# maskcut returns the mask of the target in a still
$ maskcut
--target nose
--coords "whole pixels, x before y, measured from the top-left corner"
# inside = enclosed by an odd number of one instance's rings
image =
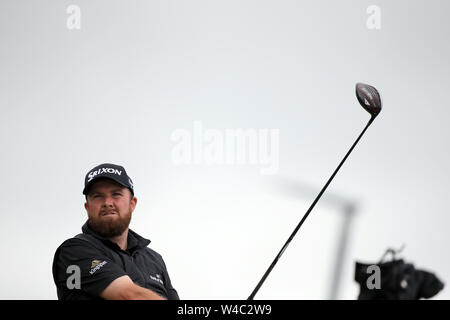
[[[104,199],[104,201],[103,206],[108,207],[112,207],[113,205],[113,197],[109,196],[106,196]]]

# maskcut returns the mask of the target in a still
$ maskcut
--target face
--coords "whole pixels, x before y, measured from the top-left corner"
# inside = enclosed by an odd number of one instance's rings
[[[92,185],[87,196],[87,200],[85,206],[88,216],[88,223],[91,229],[103,237],[107,238],[116,237],[122,234],[128,227],[131,220],[131,215],[137,203],[137,198],[133,197],[129,189],[122,186],[109,179],[105,179],[97,182]]]

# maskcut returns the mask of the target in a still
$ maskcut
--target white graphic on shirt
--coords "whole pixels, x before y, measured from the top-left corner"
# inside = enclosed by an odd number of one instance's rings
[[[107,262],[108,261],[93,260],[91,266],[91,270],[88,272],[92,275],[97,271],[103,267]]]
[[[162,282],[161,276],[160,274],[156,274],[153,276],[154,275],[150,275],[150,279],[158,282],[163,285],[164,285],[163,280]]]

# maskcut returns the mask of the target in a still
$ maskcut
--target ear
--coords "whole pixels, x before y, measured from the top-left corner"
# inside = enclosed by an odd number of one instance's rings
[[[85,210],[88,211],[88,205],[87,200],[84,204]]]
[[[131,211],[133,212],[137,204],[137,198],[133,196],[133,197],[130,202],[131,202]]]

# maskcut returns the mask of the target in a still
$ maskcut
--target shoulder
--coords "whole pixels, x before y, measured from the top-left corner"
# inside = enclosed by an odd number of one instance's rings
[[[64,260],[68,259],[70,260],[82,257],[86,255],[90,256],[95,253],[104,253],[105,250],[103,245],[99,244],[95,238],[91,236],[84,234],[79,234],[62,242],[56,250],[54,256],[54,260],[62,259]]]
[[[94,239],[91,239],[82,234],[82,236],[78,235],[72,238],[66,240],[56,249],[53,260],[53,271],[55,274],[59,270],[65,270],[70,265],[82,265],[89,269],[93,261],[98,260],[112,260],[111,254],[103,245],[96,243]]]
[[[92,239],[90,239],[89,235],[81,234],[79,234],[62,242],[57,249],[57,251],[63,249],[78,247],[93,247],[93,243]]]
[[[148,247],[146,247],[145,250],[146,253],[151,256],[158,260],[163,260],[162,256],[156,251]]]
[[[146,255],[148,256],[153,263],[155,263],[165,270],[166,269],[166,265],[164,260],[161,254],[160,254],[156,251],[148,247],[146,247],[145,250]]]

